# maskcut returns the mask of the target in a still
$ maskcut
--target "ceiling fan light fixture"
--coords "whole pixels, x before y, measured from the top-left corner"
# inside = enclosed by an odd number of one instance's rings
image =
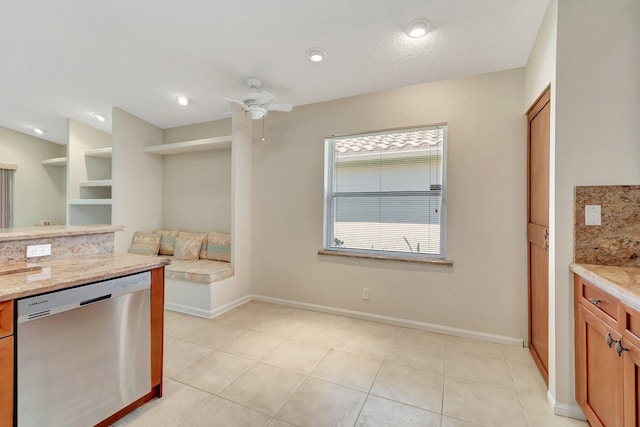
[[[266,115],[267,111],[266,109],[258,105],[250,105],[246,107],[246,112],[250,113],[250,115],[253,120],[257,120],[260,119]]]
[[[309,58],[312,62],[322,62],[325,58],[326,60],[326,52],[323,50],[319,48],[312,48],[307,51],[307,54]]]
[[[178,104],[182,106],[186,106],[192,103],[193,102],[192,99],[184,95],[179,95],[175,96],[175,99]]]
[[[415,20],[410,23],[406,29],[406,33],[409,37],[414,38],[419,38],[425,36],[429,32],[430,26],[430,21],[425,18],[421,18]]]

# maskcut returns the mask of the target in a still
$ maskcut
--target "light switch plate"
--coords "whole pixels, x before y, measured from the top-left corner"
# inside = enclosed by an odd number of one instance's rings
[[[585,205],[585,225],[601,225],[601,205]]]

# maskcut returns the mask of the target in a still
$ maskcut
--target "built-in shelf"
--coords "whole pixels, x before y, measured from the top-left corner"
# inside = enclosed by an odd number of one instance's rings
[[[146,153],[158,155],[167,155],[210,150],[223,149],[231,147],[232,135],[226,135],[228,136],[215,137],[182,142],[158,145],[146,147],[144,150]]]
[[[113,182],[112,180],[93,180],[91,181],[86,181],[80,182],[80,187],[111,187]]]
[[[66,166],[67,162],[67,157],[60,157],[58,158],[53,158],[42,160],[42,164],[44,165],[51,166]]]
[[[68,201],[69,206],[70,205],[111,205],[112,203],[112,199],[74,199]]]
[[[90,150],[85,151],[85,156],[94,157],[107,158],[111,158],[112,156],[112,147],[105,147],[107,148],[103,148]]]

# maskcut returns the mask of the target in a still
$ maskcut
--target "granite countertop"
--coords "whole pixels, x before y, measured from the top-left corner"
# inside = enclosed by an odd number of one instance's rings
[[[19,228],[7,229],[0,229],[0,242],[30,239],[35,239],[66,236],[72,236],[107,233],[113,233],[119,231],[124,231],[126,227],[119,225],[90,225],[86,226],[40,226]]]
[[[170,264],[170,259],[159,257],[154,257],[125,253],[109,253],[107,254],[95,255],[62,259],[37,263],[42,269],[41,271],[17,273],[2,276],[0,283],[0,302],[22,297],[30,296],[71,287],[144,271]]]
[[[631,307],[640,311],[640,268],[635,267],[615,266],[609,266],[589,264],[571,263],[570,270],[579,275],[603,290],[622,301]]]

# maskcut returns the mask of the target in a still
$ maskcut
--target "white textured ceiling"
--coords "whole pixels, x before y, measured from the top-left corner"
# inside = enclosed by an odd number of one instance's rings
[[[219,97],[239,97],[248,91],[244,80],[251,75],[263,79],[265,89],[277,95],[273,102],[301,105],[420,83],[525,66],[549,0],[127,0],[90,1],[84,0],[0,0],[0,125],[29,134],[31,125],[45,129],[45,139],[65,144],[67,116],[110,132],[110,121],[102,125],[89,115],[94,111],[111,117],[111,106],[117,106],[161,128],[166,128],[218,119],[231,107]],[[403,31],[410,21],[423,16],[431,20],[432,30],[424,39],[409,39]],[[312,47],[320,47],[328,53],[323,63],[310,63],[305,52]],[[184,93],[195,101],[186,108],[178,106],[172,97]]]

